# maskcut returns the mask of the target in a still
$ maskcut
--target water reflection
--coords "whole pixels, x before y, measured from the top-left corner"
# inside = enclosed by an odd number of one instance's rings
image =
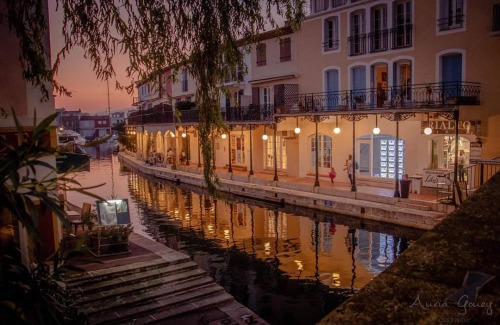
[[[272,324],[313,324],[329,312],[382,271],[408,246],[409,240],[416,239],[422,232],[391,226],[386,226],[343,216],[292,207],[283,208],[251,200],[228,196],[223,200],[215,200],[203,193],[199,188],[183,186],[144,176],[119,168],[115,156],[105,164],[95,158],[91,162],[91,174],[86,175],[85,181],[95,178],[95,182],[105,174],[114,178],[113,182],[117,197],[128,198],[136,208],[131,211],[135,231],[143,232],[170,247],[190,255],[193,260],[241,303],[247,306]],[[122,185],[127,183],[128,192],[124,194]]]

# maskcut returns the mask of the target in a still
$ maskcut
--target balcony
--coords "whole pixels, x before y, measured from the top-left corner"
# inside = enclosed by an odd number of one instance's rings
[[[297,114],[321,112],[352,111],[361,111],[375,109],[406,109],[410,110],[436,108],[452,108],[458,105],[480,105],[480,84],[472,82],[452,82],[450,83],[438,83],[420,84],[408,86],[398,86],[382,88],[372,88],[356,90],[290,95],[284,97],[287,104],[282,106],[276,114]]]
[[[269,121],[273,121],[274,110],[273,109],[273,105],[268,104],[264,105],[256,105],[252,104],[247,106],[227,107],[221,108],[222,115],[224,120],[229,123],[247,122]]]
[[[356,35],[348,37],[349,49],[349,56],[354,56],[359,55],[366,54],[367,47],[366,45],[367,35],[365,34],[358,34],[360,35]]]

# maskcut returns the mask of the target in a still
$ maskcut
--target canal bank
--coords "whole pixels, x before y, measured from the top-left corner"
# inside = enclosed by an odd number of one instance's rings
[[[407,199],[391,197],[387,189],[381,189],[365,186],[358,186],[358,192],[351,192],[348,187],[339,184],[328,186],[328,182],[323,182],[323,186],[318,187],[310,186],[306,180],[282,178],[282,181],[273,181],[263,173],[249,176],[237,172],[229,173],[225,170],[216,170],[220,180],[220,191],[243,197],[248,197],[281,204],[302,207],[375,221],[426,230],[431,229],[453,210],[452,206],[437,203],[428,198],[424,199],[411,198]],[[204,184],[201,168],[188,166],[180,166],[175,170],[165,167],[158,167],[149,165],[129,154],[122,152],[118,155],[121,163],[130,168],[145,174],[175,182],[197,186],[203,188]]]
[[[498,173],[482,186],[464,203],[441,223],[425,234],[406,251],[387,269],[346,302],[323,319],[319,324],[450,324],[454,323],[477,324],[498,324],[500,312],[500,268],[499,262],[500,232],[500,173]]]

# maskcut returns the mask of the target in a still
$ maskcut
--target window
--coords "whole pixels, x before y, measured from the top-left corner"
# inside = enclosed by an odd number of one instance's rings
[[[329,0],[313,0],[312,2],[311,0],[312,12],[315,13],[320,12],[325,10],[328,9],[328,5]]]
[[[395,49],[412,46],[412,34],[411,11],[411,1],[404,1],[395,4],[394,17],[394,27],[391,31],[392,41],[392,49]]]
[[[324,20],[324,38],[323,47],[324,51],[338,50],[339,46],[339,40],[338,21],[338,17],[336,16],[334,17],[330,17]]]
[[[276,136],[276,151],[277,155],[276,160],[278,169],[286,169],[287,167],[286,143],[286,139],[280,136]],[[265,164],[266,168],[270,168],[274,167],[274,150],[273,146],[274,136],[269,135],[267,142],[266,140],[266,145],[265,149],[267,154],[265,155],[266,159]]]
[[[353,56],[354,55],[366,54],[366,50],[365,19],[365,15],[364,11],[358,11],[351,14],[350,18],[351,26],[349,41],[350,48],[349,49],[349,55]]]
[[[377,7],[372,9],[371,14],[371,32],[369,35],[370,48],[370,52],[384,51],[388,49],[388,42],[387,19],[387,9],[385,5],[381,7]]]
[[[318,150],[319,163],[318,168],[331,168],[332,160],[332,155],[331,157],[332,149],[332,139],[330,136],[318,134],[318,144],[319,152]],[[316,164],[316,136],[311,136],[310,140],[311,144],[311,167],[315,168]]]
[[[188,73],[187,69],[183,69],[182,71],[181,82],[182,86],[182,90],[183,92],[187,92],[188,90]]]
[[[240,135],[231,135],[231,160],[232,164],[236,164],[243,165],[245,164],[245,148],[244,135],[242,134]]]
[[[495,32],[500,32],[500,4],[496,4],[494,5],[493,6],[493,18],[492,31]]]
[[[261,66],[266,65],[266,44],[264,43],[259,43],[256,48],[257,54],[257,66]]]
[[[280,40],[280,62],[289,61],[291,60],[291,40],[289,37]]]
[[[438,25],[439,31],[449,30],[463,27],[464,17],[464,11],[463,0],[440,0],[439,5],[439,14]]]
[[[347,0],[332,0],[332,8],[334,8],[342,6],[346,4],[347,2]]]

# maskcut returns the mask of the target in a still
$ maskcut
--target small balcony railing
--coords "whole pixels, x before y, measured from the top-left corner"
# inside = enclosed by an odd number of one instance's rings
[[[463,26],[464,20],[464,16],[463,14],[460,14],[456,15],[451,15],[447,17],[439,19],[438,20],[438,25],[439,31],[443,31],[455,29],[464,27]]]
[[[284,114],[305,113],[327,111],[361,110],[372,109],[409,108],[407,109],[452,107],[459,105],[480,105],[480,84],[472,82],[450,82],[448,83],[436,83],[422,84],[407,86],[398,86],[382,88],[373,88],[332,92],[315,93],[291,95],[285,96],[286,105],[280,105],[278,113]]]
[[[391,39],[391,49],[397,49],[401,48],[410,47],[412,46],[412,35],[413,25],[411,24],[404,24],[391,29],[390,31]]]
[[[389,31],[386,29],[378,31],[372,32],[368,34],[369,50],[370,54],[371,53],[389,50],[388,49],[388,39]]]
[[[361,35],[356,35],[348,37],[349,49],[349,56],[354,56],[359,55],[366,54],[367,47],[366,45],[367,35],[365,34],[359,34]]]

